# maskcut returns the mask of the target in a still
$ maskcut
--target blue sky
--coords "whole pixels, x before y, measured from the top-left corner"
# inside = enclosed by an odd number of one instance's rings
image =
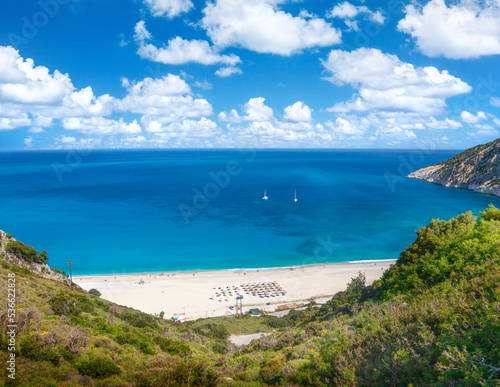
[[[108,0],[4,0],[0,5],[0,149],[91,148],[242,148],[464,148],[497,139],[500,128],[500,0],[358,1],[335,2],[319,0],[124,0],[119,2]]]

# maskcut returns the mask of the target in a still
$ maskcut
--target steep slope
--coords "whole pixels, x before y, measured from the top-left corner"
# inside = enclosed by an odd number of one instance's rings
[[[40,254],[32,247],[18,241],[10,235],[1,230],[0,231],[0,257],[2,261],[25,269],[31,272],[39,275],[45,278],[52,279],[66,283],[71,282],[65,272],[60,270],[51,268],[47,263],[48,261],[47,253],[43,250]]]
[[[500,196],[500,138],[489,143],[471,148],[445,161],[418,170],[407,176],[410,178],[414,178],[423,180],[444,186],[471,190],[479,193]]]

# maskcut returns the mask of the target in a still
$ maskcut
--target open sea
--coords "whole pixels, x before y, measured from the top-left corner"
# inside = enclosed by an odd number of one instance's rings
[[[469,210],[477,215],[492,202],[500,208],[500,198],[440,186],[404,177],[409,173],[424,166],[447,159],[461,151],[379,150],[295,150],[291,151],[153,150],[105,150],[99,151],[0,151],[0,228],[23,242],[48,252],[50,266],[68,271],[67,260],[73,261],[73,275],[114,274],[192,270],[219,270],[245,268],[260,268],[361,260],[395,259],[415,238],[415,231],[435,218],[448,219]],[[263,200],[265,189],[269,200]]]

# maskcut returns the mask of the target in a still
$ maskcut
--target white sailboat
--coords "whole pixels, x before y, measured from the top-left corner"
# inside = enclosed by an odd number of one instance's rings
[[[298,200],[296,194],[296,189],[294,192],[294,202],[297,202]]]
[[[263,200],[268,200],[268,197],[266,193],[266,190],[265,190],[263,198]]]

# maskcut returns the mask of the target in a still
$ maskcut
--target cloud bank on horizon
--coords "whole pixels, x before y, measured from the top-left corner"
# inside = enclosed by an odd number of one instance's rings
[[[86,3],[75,0],[43,0],[0,4],[0,149],[89,147],[94,148],[144,147],[263,148],[417,148],[427,144],[443,148],[463,148],[500,137],[500,77],[498,72],[500,49],[500,0],[425,1],[420,2],[392,0],[374,5],[354,0],[335,3],[314,0],[209,0],[205,2],[185,0],[156,0],[128,1],[119,7],[110,0]]]

